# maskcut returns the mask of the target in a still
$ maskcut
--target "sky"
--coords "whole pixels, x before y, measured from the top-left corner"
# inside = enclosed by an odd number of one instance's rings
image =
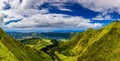
[[[107,25],[112,22],[120,19],[120,0],[84,0],[0,0],[0,27],[1,27],[6,31],[11,31],[15,32],[19,31],[26,32],[33,32],[31,31],[40,32],[55,32],[55,31],[59,32],[66,31],[70,32],[74,31],[76,32],[85,30],[89,28],[99,29]]]

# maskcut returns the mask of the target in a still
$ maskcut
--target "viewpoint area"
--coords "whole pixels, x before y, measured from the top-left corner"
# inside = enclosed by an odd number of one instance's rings
[[[114,0],[116,1],[110,0],[59,0],[0,0],[0,61],[120,61],[120,0]]]

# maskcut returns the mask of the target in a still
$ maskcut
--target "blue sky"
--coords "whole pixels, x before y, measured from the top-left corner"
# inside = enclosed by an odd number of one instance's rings
[[[60,32],[73,32],[82,31],[87,29],[90,28],[98,29],[103,27],[107,25],[113,21],[119,20],[120,18],[120,0],[115,0],[113,3],[113,0],[77,0],[72,0],[74,1],[68,0],[0,0],[0,23],[2,28],[7,31],[11,31],[15,32],[20,31],[26,32],[27,31],[32,32],[30,31],[41,32],[55,32],[53,31]]]

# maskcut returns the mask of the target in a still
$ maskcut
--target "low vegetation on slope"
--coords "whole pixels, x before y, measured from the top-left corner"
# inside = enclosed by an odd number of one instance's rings
[[[0,61],[45,61],[43,60],[48,61],[52,61],[51,57],[45,53],[39,50],[39,51],[33,48],[28,47],[13,39],[7,35],[6,34],[1,28],[0,30]]]
[[[33,48],[35,48],[39,50],[43,48],[45,48],[50,45],[52,45],[52,43],[50,39],[40,38],[31,38],[29,39],[25,39],[20,41],[27,46],[29,46]]]
[[[120,22],[118,21],[119,22],[114,22],[107,26],[103,28],[98,30],[90,29],[89,29],[82,33],[78,33],[74,36],[68,41],[59,41],[55,40],[43,39],[36,38],[23,40],[21,41],[22,43],[19,42],[6,35],[3,31],[4,30],[0,30],[0,61],[120,61]]]
[[[60,47],[60,51],[58,52],[63,54],[61,55],[68,56],[64,59],[63,59],[60,57],[63,61],[65,61],[65,59],[70,59],[69,57],[71,57],[71,60],[74,59],[78,59],[75,61],[120,61],[120,22],[118,21],[119,22],[114,22],[107,26],[99,30],[88,29],[88,30],[82,33],[76,35],[69,41],[65,44],[61,44]],[[60,55],[58,54],[57,54],[58,56]]]

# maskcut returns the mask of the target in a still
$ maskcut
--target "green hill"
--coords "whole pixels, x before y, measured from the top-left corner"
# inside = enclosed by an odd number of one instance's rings
[[[116,22],[114,22],[107,26],[101,29],[97,30],[91,29],[91,28],[82,33],[78,33],[72,37],[69,41],[60,41],[45,39],[30,39],[24,40],[20,42],[13,39],[7,35],[6,34],[1,28],[0,31],[0,61],[120,61],[120,22],[118,21]]]
[[[39,50],[43,48],[46,48],[47,46],[52,45],[52,43],[50,39],[40,38],[31,38],[29,39],[25,39],[20,41],[27,46],[29,46],[33,48],[37,48],[35,49]]]
[[[107,26],[101,29],[97,30],[92,29],[88,29],[88,30],[84,32],[79,34],[79,33],[72,37],[70,41],[64,43],[59,46],[60,50],[59,53],[60,53],[63,55],[57,54],[61,59],[61,60],[66,61],[68,61],[69,58],[71,61],[73,61],[74,58],[74,61],[120,61],[120,22],[118,21],[119,22],[114,22]],[[64,58],[60,56],[65,56]]]
[[[33,48],[28,47],[15,40],[10,37],[1,29],[0,30],[0,61],[52,61],[51,57],[45,53],[39,50],[39,51]]]

